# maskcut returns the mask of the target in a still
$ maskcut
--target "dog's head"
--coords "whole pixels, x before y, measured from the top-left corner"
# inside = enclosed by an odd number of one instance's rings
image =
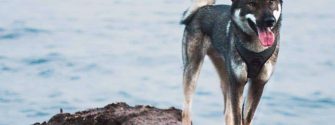
[[[280,23],[281,19],[282,0],[232,0],[233,4],[231,9],[233,21],[236,23],[241,30],[249,35],[255,36],[259,36],[258,37],[262,45],[266,47],[270,46],[274,43],[275,37],[273,30]]]

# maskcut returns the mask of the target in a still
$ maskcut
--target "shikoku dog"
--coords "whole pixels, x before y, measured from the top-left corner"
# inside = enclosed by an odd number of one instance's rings
[[[250,125],[258,104],[260,101],[264,87],[272,74],[275,66],[279,49],[279,43],[281,20],[282,0],[232,0],[232,5],[213,5],[216,0],[194,0],[191,7],[185,12],[182,24],[186,24],[183,40],[183,50],[184,72],[183,76],[184,96],[184,104],[182,116],[182,125],[191,125],[191,118],[190,113],[191,109],[192,97],[195,91],[197,79],[205,56],[208,55],[212,61],[218,73],[221,80],[221,86],[224,97],[224,110],[226,125]],[[248,81],[250,82],[247,95],[245,101],[243,99],[243,91],[245,86]]]

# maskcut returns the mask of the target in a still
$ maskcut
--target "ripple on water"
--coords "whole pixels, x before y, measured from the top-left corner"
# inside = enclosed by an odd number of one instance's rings
[[[15,39],[19,37],[21,35],[18,33],[5,33],[7,34],[0,35],[0,40],[3,39]]]
[[[159,103],[155,101],[145,98],[147,97],[142,97],[134,95],[132,95],[129,93],[125,91],[120,91],[116,93],[122,97],[122,98],[132,100],[134,102],[136,102],[136,104],[146,104],[154,106],[157,106]]]
[[[37,111],[32,109],[27,109],[20,111],[26,115],[26,117],[30,118],[39,117],[47,116],[50,114],[46,112]]]
[[[79,76],[71,76],[69,79],[72,81],[76,81],[81,79],[81,77]]]
[[[35,112],[28,113],[26,116],[32,118],[37,117],[50,116],[48,115],[52,115],[46,112],[38,111],[33,111]]]
[[[312,94],[309,96],[304,97],[291,94],[283,93],[278,93],[274,92],[276,93],[268,94],[272,96],[267,96],[263,97],[263,98],[266,103],[266,105],[270,106],[272,108],[268,108],[273,112],[285,117],[307,117],[306,114],[314,113],[315,115],[315,111],[320,112],[324,111],[325,112],[329,109],[335,106],[335,102],[334,98],[331,98],[324,95],[320,92],[316,92]]]
[[[11,29],[7,30],[2,28],[0,28],[0,40],[6,40],[17,39],[24,36],[35,35],[43,33],[48,33],[48,31],[43,29],[28,27],[22,27],[20,28]]]
[[[294,104],[298,105],[302,107],[311,108],[326,108],[332,106],[334,106],[335,104],[334,100],[332,98],[322,97],[317,98],[313,97],[309,98],[298,97],[296,96],[292,96],[291,98],[290,96],[290,101]]]
[[[0,103],[5,103],[3,104],[10,103],[20,103],[24,100],[22,99],[21,99],[17,93],[6,90],[7,91],[1,91],[0,89]]]
[[[124,91],[119,91],[118,94],[119,95],[123,97],[124,98],[131,98],[132,96],[128,93]]]
[[[63,95],[63,93],[56,91],[57,92],[53,92],[49,95],[47,96],[50,98],[55,98],[59,97]]]
[[[201,114],[200,115],[205,118],[209,118],[218,117],[222,117],[224,115],[223,112],[216,111],[212,111],[212,112]]]
[[[47,63],[51,60],[44,58],[37,58],[35,59],[30,59],[26,60],[26,63],[29,65],[38,65]]]
[[[212,93],[208,91],[200,91],[200,90],[196,92],[196,95],[203,96],[208,96],[212,95]]]
[[[37,74],[40,76],[46,78],[50,77],[56,72],[52,69],[46,69],[41,71]]]
[[[0,64],[0,70],[1,72],[8,71],[13,71],[13,69],[8,66],[7,66],[4,64]]]

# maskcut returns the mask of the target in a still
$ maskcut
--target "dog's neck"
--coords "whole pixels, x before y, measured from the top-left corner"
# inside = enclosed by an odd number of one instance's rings
[[[232,27],[231,32],[231,37],[234,37],[232,43],[241,57],[247,65],[248,78],[253,78],[257,77],[259,73],[263,66],[276,50],[277,46],[278,39],[276,39],[274,44],[272,46],[268,47],[263,47],[258,40],[257,36],[251,36],[246,34],[242,31],[239,29],[235,29],[239,27],[235,23]],[[276,32],[277,36],[279,36],[277,33],[279,32]]]
[[[264,65],[270,58],[274,53],[277,47],[277,41],[271,46],[260,52],[256,52],[252,51],[247,48],[245,48],[241,41],[238,39],[236,39],[233,43],[237,51],[241,57],[247,65],[248,68],[247,69],[248,78],[256,78],[259,74],[261,70]]]

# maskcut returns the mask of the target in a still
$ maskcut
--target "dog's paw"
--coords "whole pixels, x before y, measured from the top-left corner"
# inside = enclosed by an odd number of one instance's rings
[[[183,119],[182,124],[183,125],[191,125],[194,124],[190,121],[184,121]]]
[[[182,125],[192,125],[191,118],[187,115],[183,115],[182,120]]]

